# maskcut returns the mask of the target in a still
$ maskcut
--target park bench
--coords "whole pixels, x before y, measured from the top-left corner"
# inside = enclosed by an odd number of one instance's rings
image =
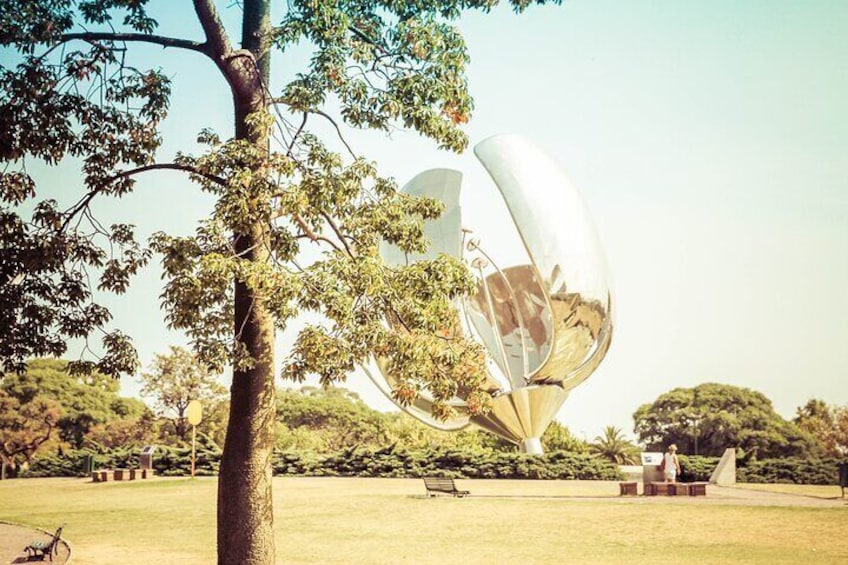
[[[470,491],[458,490],[452,478],[442,477],[424,477],[425,487],[429,497],[433,497],[439,494],[450,494],[455,497],[463,497],[469,495]]]
[[[34,541],[25,548],[24,549],[28,554],[27,560],[36,559],[43,561],[45,556],[48,556],[52,562],[54,553],[58,555],[58,544],[61,538],[61,534],[64,526],[60,526],[56,531],[51,540],[47,541],[41,540]]]

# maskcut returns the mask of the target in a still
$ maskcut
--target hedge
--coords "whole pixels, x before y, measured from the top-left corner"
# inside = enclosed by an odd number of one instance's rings
[[[838,485],[838,465],[841,461],[835,458],[774,458],[770,459],[743,461],[737,461],[737,481],[743,483],[786,483],[820,485]],[[678,455],[684,472],[683,477],[684,481],[707,481],[719,460],[717,457],[703,457]]]
[[[744,467],[737,468],[737,481],[752,483],[784,483],[826,485],[835,485],[839,483],[838,474],[838,465],[841,461],[835,458],[811,459],[788,458],[768,459],[748,462]]]
[[[311,461],[289,452],[276,454],[274,462],[274,474],[283,475],[345,476],[378,477],[419,477],[436,474],[456,478],[550,479],[620,480],[622,476],[617,466],[587,454],[577,454],[565,452],[553,452],[540,457],[516,453],[490,452],[476,452],[448,450],[411,451],[390,447],[376,450],[351,449],[335,455]]]
[[[548,453],[540,457],[508,452],[478,452],[443,449],[412,451],[392,446],[381,449],[364,449],[352,448],[333,455],[321,457],[313,454],[287,451],[274,453],[273,470],[275,475],[300,476],[420,477],[435,474],[457,478],[623,480],[618,467],[595,456],[561,451]],[[838,484],[837,459],[811,459],[785,458],[740,462],[737,468],[737,481],[753,483],[789,483],[831,485]],[[138,467],[138,449],[121,449],[98,453],[88,450],[74,450],[56,454],[39,456],[20,476],[27,477],[84,476],[84,460],[87,455],[95,456],[96,467],[101,469]],[[186,476],[190,474],[190,448],[159,446],[154,454],[154,468],[157,474],[165,476]],[[684,481],[707,481],[720,458],[680,455]],[[200,445],[196,453],[196,475],[218,475],[221,452],[215,445]]]
[[[436,474],[458,478],[567,479],[618,480],[622,478],[616,466],[590,455],[564,452],[554,452],[541,457],[502,452],[480,453],[451,450],[435,450],[416,452],[390,447],[376,450],[352,449],[326,457],[290,452],[275,452],[273,460],[274,475],[393,477],[419,477]],[[83,450],[74,450],[58,454],[38,457],[22,475],[26,477],[85,476],[84,460],[86,456],[94,456],[97,469],[138,467],[138,450],[118,450],[102,453]],[[158,447],[154,456],[154,468],[157,474],[167,476],[184,476],[190,473],[190,448]],[[220,459],[220,449],[197,449],[196,475],[217,475]]]
[[[85,458],[92,455],[95,459],[95,469],[139,468],[139,449],[121,449],[103,452],[84,450],[72,450],[50,455],[43,455],[36,458],[27,469],[22,472],[21,477],[86,476]],[[154,454],[153,465],[156,474],[164,476],[189,476],[191,465],[190,459],[191,449],[187,447],[158,446]],[[221,451],[217,449],[200,446],[196,450],[196,475],[202,476],[217,475],[219,467]]]
[[[682,468],[682,475],[680,479],[687,482],[707,482],[720,459],[721,458],[715,457],[677,455]]]

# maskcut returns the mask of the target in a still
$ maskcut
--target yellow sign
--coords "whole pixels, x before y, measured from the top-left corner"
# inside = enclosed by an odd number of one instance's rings
[[[202,417],[202,406],[200,402],[196,400],[192,400],[189,404],[187,408],[187,418],[189,423],[194,426],[198,425],[201,421]]]

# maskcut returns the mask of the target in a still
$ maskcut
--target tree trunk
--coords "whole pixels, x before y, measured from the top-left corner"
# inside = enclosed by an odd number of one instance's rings
[[[275,561],[272,495],[272,453],[274,442],[275,403],[274,362],[274,325],[272,317],[256,294],[243,283],[235,281],[234,328],[237,341],[241,343],[255,363],[249,370],[234,368],[231,395],[230,413],[220,470],[218,492],[218,565],[272,565]],[[268,138],[258,136],[247,127],[246,118],[250,113],[263,110],[269,102],[265,90],[269,78],[268,37],[270,30],[270,0],[245,0],[243,4],[242,48],[252,52],[256,62],[255,68],[248,68],[234,90],[236,138],[248,140],[268,152]],[[268,227],[260,223],[241,233],[234,234],[235,250],[250,261],[265,262],[269,260]]]
[[[273,524],[272,489],[272,453],[274,441],[275,399],[273,352],[274,342],[273,322],[267,311],[255,299],[253,292],[240,282],[235,287],[235,319],[237,330],[242,327],[241,340],[256,363],[250,370],[234,370],[231,391],[230,413],[219,476],[218,503],[218,564],[223,565],[271,565],[275,560]],[[242,250],[252,247],[263,235],[256,233],[239,236],[236,247]],[[258,255],[268,253],[263,249]]]

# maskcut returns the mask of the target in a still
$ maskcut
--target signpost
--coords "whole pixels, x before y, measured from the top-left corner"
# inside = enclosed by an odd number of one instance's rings
[[[202,404],[197,400],[192,400],[187,407],[187,417],[188,421],[192,426],[192,440],[191,463],[191,477],[194,478],[195,474],[195,455],[196,433],[196,426],[202,421]]]

